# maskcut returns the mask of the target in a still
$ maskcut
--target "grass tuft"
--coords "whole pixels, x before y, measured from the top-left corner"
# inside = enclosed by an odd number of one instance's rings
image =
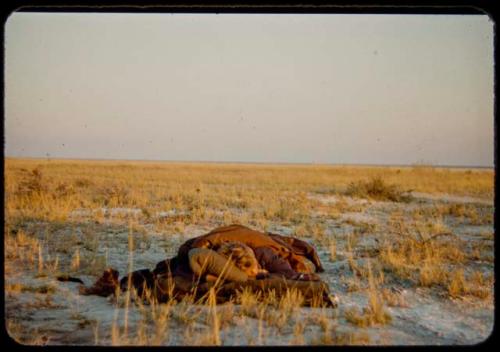
[[[404,202],[408,202],[413,198],[408,193],[400,190],[399,187],[393,184],[387,184],[381,177],[377,176],[367,181],[363,181],[353,182],[349,184],[346,191],[346,195],[359,198],[367,198],[381,201]]]

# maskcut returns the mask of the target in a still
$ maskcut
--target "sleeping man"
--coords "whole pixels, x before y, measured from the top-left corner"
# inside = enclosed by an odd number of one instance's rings
[[[280,291],[295,287],[307,297],[318,296],[329,306],[336,306],[336,298],[329,294],[328,285],[320,280],[315,271],[324,271],[314,248],[306,242],[290,237],[255,231],[240,225],[233,225],[215,229],[209,233],[189,240],[180,246],[177,256],[158,263],[152,272],[147,269],[136,271],[122,278],[118,284],[118,272],[110,267],[91,288],[81,287],[80,294],[96,294],[104,296],[111,294],[119,288],[124,291],[131,287],[135,287],[140,296],[146,289],[153,292],[158,302],[166,301],[174,296],[178,298],[192,292],[195,286],[197,294],[202,294],[215,285],[219,285],[220,300],[229,299],[237,290],[247,287],[252,290],[266,292],[271,290]]]

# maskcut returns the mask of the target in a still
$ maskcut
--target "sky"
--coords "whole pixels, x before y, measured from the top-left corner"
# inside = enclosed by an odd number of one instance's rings
[[[410,165],[417,163],[436,165],[493,167],[494,163],[494,94],[493,21],[482,15],[215,14],[51,13],[13,13],[5,24],[5,67],[4,156],[12,157],[203,161]]]

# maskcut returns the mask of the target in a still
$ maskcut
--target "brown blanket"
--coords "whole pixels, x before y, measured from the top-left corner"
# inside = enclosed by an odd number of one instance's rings
[[[231,225],[217,228],[207,234],[188,240],[179,248],[178,255],[181,262],[184,262],[190,249],[202,247],[215,249],[222,243],[230,241],[238,241],[242,242],[255,250],[256,248],[263,247],[269,248],[281,257],[289,261],[293,269],[300,272],[305,266],[302,262],[302,258],[307,258],[313,262],[318,272],[323,272],[324,270],[316,251],[313,247],[306,242],[292,237],[269,233],[265,233],[254,230],[241,225]]]
[[[299,290],[305,298],[305,304],[323,303],[330,307],[336,307],[336,299],[330,293],[327,285],[318,278],[310,277],[309,281],[291,280],[300,268],[303,258],[308,258],[315,264],[317,271],[324,271],[316,251],[312,246],[305,242],[292,237],[256,231],[240,225],[233,225],[217,228],[205,235],[190,239],[180,246],[177,256],[158,263],[152,273],[147,269],[136,271],[127,275],[118,282],[118,272],[111,268],[107,269],[99,280],[91,288],[81,287],[79,291],[83,294],[96,294],[104,296],[114,293],[118,287],[125,291],[129,285],[137,289],[139,296],[144,295],[146,288],[152,291],[159,302],[165,302],[171,298],[180,298],[188,293],[192,293],[197,282],[197,295],[204,295],[214,283],[198,281],[190,267],[188,256],[189,250],[195,248],[208,248],[215,249],[222,243],[230,241],[239,241],[245,243],[257,252],[263,261],[272,261],[268,264],[271,274],[269,278],[239,282],[222,282],[217,288],[217,300],[221,302],[227,301],[239,290],[247,288],[254,292],[261,292],[265,294],[273,289],[278,296],[282,295],[290,288]]]
[[[284,296],[286,291],[295,289],[301,293],[304,298],[303,305],[310,306],[316,306],[337,307],[337,298],[330,292],[327,284],[321,281],[306,281],[290,280],[279,277],[273,276],[269,278],[260,280],[248,280],[244,282],[224,282],[216,287],[217,303],[223,303],[228,301],[236,295],[237,291],[241,291],[246,288],[255,293],[262,293],[262,298],[273,290],[278,298]],[[181,299],[187,292],[192,292],[193,288],[193,284],[181,276],[174,277],[162,276],[157,279],[155,284],[154,293],[159,302],[164,302],[171,298]],[[198,299],[208,292],[209,289],[214,286],[214,282],[205,282],[197,286],[195,297]]]

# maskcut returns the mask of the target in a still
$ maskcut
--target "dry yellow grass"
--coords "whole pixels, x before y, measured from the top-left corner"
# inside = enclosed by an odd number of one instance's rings
[[[464,269],[458,269],[451,274],[447,286],[448,294],[453,298],[464,296],[473,296],[482,299],[490,298],[492,291],[491,289],[493,285],[492,278],[487,278],[480,272],[475,272],[467,278],[464,273]]]
[[[389,289],[385,288],[381,290],[382,297],[387,304],[388,306],[393,307],[409,307],[409,306],[401,292],[394,292]]]
[[[83,274],[86,269],[101,273],[106,264],[106,257],[94,254],[99,244],[95,229],[110,223],[129,232],[129,250],[131,254],[140,245],[148,245],[146,225],[166,234],[185,231],[190,224],[211,227],[235,222],[265,230],[273,222],[291,227],[299,237],[309,237],[326,245],[332,262],[346,257],[354,276],[348,284],[353,291],[364,290],[368,281],[368,305],[362,312],[348,311],[345,318],[359,326],[388,323],[391,319],[384,307],[384,300],[388,305],[401,306],[405,303],[387,291],[378,291],[384,280],[382,272],[377,277],[356,262],[356,248],[362,237],[380,231],[377,226],[357,221],[343,221],[355,228],[344,239],[328,240],[324,223],[312,218],[311,213],[319,209],[325,211],[325,218],[338,219],[342,213],[362,211],[366,205],[350,204],[343,195],[351,184],[363,184],[378,178],[399,189],[430,193],[446,193],[491,199],[493,195],[493,170],[457,170],[416,167],[399,168],[309,165],[202,164],[119,161],[47,160],[10,159],[5,159],[5,213],[6,275],[11,275],[19,265],[44,275],[48,272],[55,272],[60,264],[57,253],[69,257],[68,267]],[[445,265],[457,265],[472,257],[482,258],[482,248],[474,247],[472,254],[466,254],[460,241],[447,241],[450,231],[446,224],[446,217],[451,216],[472,224],[492,224],[491,208],[439,206],[432,210],[419,209],[414,212],[412,221],[405,220],[402,214],[393,214],[388,226],[397,240],[381,244],[378,258],[387,270],[402,278],[410,278],[417,286],[442,286],[452,298],[467,295],[486,298],[493,279],[476,272],[469,277],[462,274],[445,275]],[[205,297],[209,309],[206,317],[209,328],[193,340],[194,323],[202,313],[192,306],[194,298],[187,296],[184,301],[158,305],[153,301],[148,302],[150,309],[144,309],[135,301],[145,318],[137,327],[137,341],[131,338],[130,326],[120,327],[114,323],[111,332],[111,343],[117,344],[161,345],[168,339],[170,323],[185,326],[186,344],[221,345],[220,333],[224,330],[228,316],[234,316],[234,303],[240,304],[240,315],[259,320],[258,333],[254,344],[264,340],[265,325],[281,330],[289,327],[295,334],[294,343],[304,343],[303,333],[308,324],[297,315],[297,308],[304,299],[299,293],[291,291],[281,297],[270,295],[263,298],[249,292],[243,292],[224,308],[215,305],[213,295]],[[316,343],[326,344],[365,343],[366,337],[339,333],[330,325],[323,323],[324,328]],[[309,197],[311,193],[335,194],[340,200],[330,206]],[[69,229],[64,241],[46,246],[55,232]],[[114,215],[110,214],[111,208],[125,208],[129,210]],[[96,344],[100,340],[97,325],[93,326]],[[83,232],[79,237],[70,231],[77,226]],[[23,291],[23,287],[9,286],[10,292]],[[159,213],[174,211],[174,216],[162,217]],[[346,254],[341,254],[342,241],[346,243]],[[10,323],[13,331],[21,329],[14,323]],[[152,321],[154,328],[152,333],[147,327]],[[494,236],[489,233],[483,236],[491,240]],[[128,298],[123,305],[128,313]]]
[[[429,207],[419,207],[411,211],[412,217],[416,220],[422,220],[426,218],[437,219],[441,221],[446,217],[452,217],[457,221],[464,224],[473,225],[485,225],[493,223],[494,210],[492,206],[469,204],[451,203],[453,204],[442,204]]]
[[[406,279],[410,279],[424,286],[429,286],[438,283],[442,283],[446,277],[443,267],[444,263],[461,263],[465,257],[459,242],[446,241],[444,242],[438,241],[438,237],[433,237],[428,240],[419,240],[410,235],[407,235],[402,238],[398,239],[392,243],[386,243],[381,249],[380,259],[385,266],[399,277]]]
[[[374,325],[382,325],[390,323],[392,321],[392,317],[385,308],[384,300],[381,293],[379,291],[379,286],[377,281],[372,272],[371,263],[368,261],[367,268],[368,292],[367,291],[368,300],[368,304],[361,312],[356,308],[352,307],[344,312],[346,320],[355,325],[361,327],[366,327]]]
[[[472,171],[473,175],[464,170],[407,167],[403,168],[305,165],[210,164],[151,162],[21,159],[6,158],[5,163],[5,184],[6,216],[10,219],[21,216],[31,218],[53,220],[67,220],[71,211],[80,208],[96,209],[103,207],[126,207],[143,209],[145,214],[153,214],[157,211],[174,209],[191,211],[184,223],[204,221],[205,209],[209,208],[224,211],[234,208],[248,209],[250,220],[278,218],[282,220],[300,219],[302,214],[306,215],[311,203],[306,196],[307,192],[327,190],[333,192],[346,189],[350,183],[368,180],[380,176],[386,183],[420,192],[457,194],[493,198],[493,170]]]
[[[492,257],[488,256],[488,252],[493,254],[492,244],[480,239],[469,243],[455,235],[448,227],[444,225],[439,215],[435,218],[423,222],[419,220],[415,221],[403,221],[397,214],[393,214],[390,221],[391,227],[396,236],[382,245],[379,259],[386,269],[398,278],[403,279],[408,279],[418,286],[439,288],[453,298],[461,296],[474,296],[478,298],[485,299],[489,297],[493,285],[492,281],[483,277],[481,273],[475,272],[467,277],[464,273],[464,268],[472,261],[491,261]]]
[[[329,257],[330,261],[334,262],[336,260],[337,256],[337,244],[335,239],[331,239],[329,242],[328,248],[329,252]]]

